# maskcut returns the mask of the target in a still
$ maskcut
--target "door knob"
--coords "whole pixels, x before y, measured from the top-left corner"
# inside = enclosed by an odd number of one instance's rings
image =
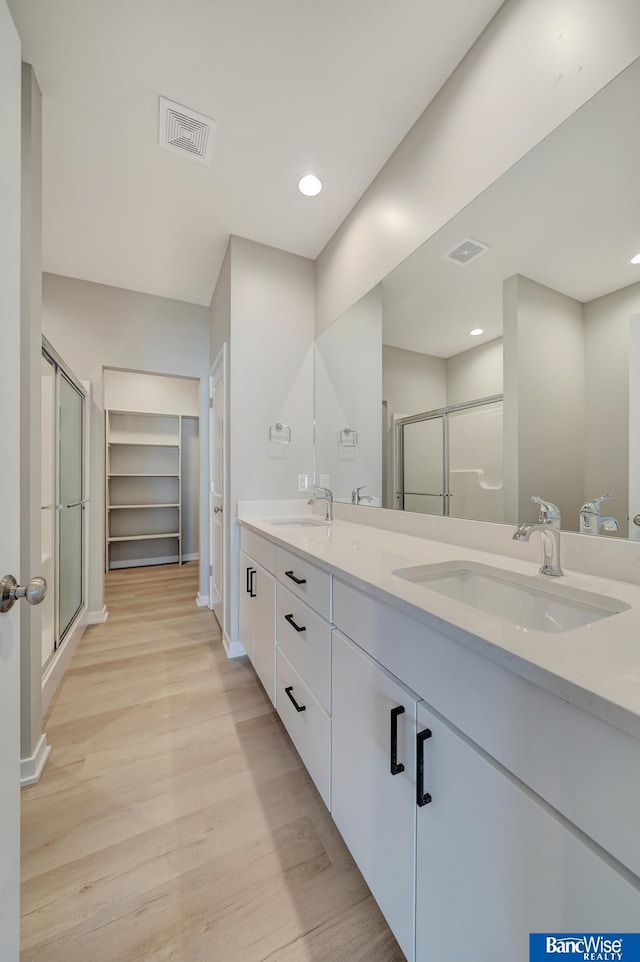
[[[222,506],[215,506],[214,509],[214,513],[221,513],[223,509]]]
[[[640,526],[640,514],[636,514],[633,519],[633,521],[636,526]]]
[[[41,604],[47,593],[47,583],[44,577],[38,576],[31,579],[26,586],[19,586],[15,578],[11,575],[7,575],[0,582],[0,613],[6,613],[12,608],[16,600],[25,598],[30,605],[36,605]]]

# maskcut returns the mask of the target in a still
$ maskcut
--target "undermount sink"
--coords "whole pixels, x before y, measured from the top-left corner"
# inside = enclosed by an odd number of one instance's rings
[[[288,517],[284,518],[267,519],[269,524],[278,526],[282,525],[304,527],[323,527],[327,526],[329,522],[320,519],[316,519],[308,517],[303,517],[293,518]]]
[[[629,609],[629,605],[619,600],[544,580],[537,576],[526,576],[474,562],[453,561],[445,563],[416,566],[393,570],[394,575],[465,604],[496,616],[521,628],[545,632],[562,632],[585,626]]]

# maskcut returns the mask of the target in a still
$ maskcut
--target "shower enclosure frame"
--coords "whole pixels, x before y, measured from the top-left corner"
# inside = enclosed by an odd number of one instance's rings
[[[62,648],[78,626],[82,623],[87,610],[88,576],[87,566],[88,556],[89,500],[87,494],[89,487],[89,389],[71,371],[52,345],[43,336],[42,343],[42,357],[52,365],[54,374],[53,407],[53,465],[53,501],[51,508],[53,515],[53,582],[52,586],[54,619],[53,648],[42,665],[43,675],[49,674]],[[81,513],[80,555],[80,588],[79,603],[65,624],[61,623],[60,601],[61,597],[60,558],[61,534],[61,512],[67,508],[61,501],[61,455],[60,450],[61,428],[61,378],[81,397],[81,426],[80,430],[81,448],[79,456],[81,478],[78,503],[69,507],[79,506]]]
[[[404,417],[394,417],[393,434],[394,449],[393,454],[394,478],[394,509],[405,511],[405,497],[410,496],[442,497],[442,514],[437,516],[449,517],[451,493],[449,456],[449,418],[453,414],[503,402],[504,394],[498,394],[467,402],[447,406],[430,411]],[[406,491],[404,481],[404,427],[409,424],[440,419],[443,427],[442,436],[442,492],[433,492]]]

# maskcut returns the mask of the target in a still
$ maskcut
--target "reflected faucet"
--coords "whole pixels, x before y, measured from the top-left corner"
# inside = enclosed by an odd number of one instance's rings
[[[580,512],[580,533],[590,535],[599,535],[601,530],[608,531],[617,531],[621,529],[618,522],[614,517],[602,517],[600,513],[600,506],[602,502],[612,499],[612,494],[606,494],[582,505]]]
[[[537,523],[520,523],[513,534],[513,540],[518,540],[528,541],[532,532],[538,531],[541,535],[543,550],[543,560],[539,571],[542,575],[557,577],[563,574],[560,564],[560,530],[561,518],[560,511],[557,506],[538,497],[534,496],[531,500],[540,506],[540,514]]]
[[[370,496],[361,496],[360,493],[368,485],[363,485],[353,489],[351,493],[351,503],[357,505],[363,503],[374,505],[376,500]]]
[[[333,495],[331,489],[324,487],[318,487],[314,486],[312,496],[307,503],[312,506],[316,500],[324,500],[326,503],[325,521],[333,521]]]

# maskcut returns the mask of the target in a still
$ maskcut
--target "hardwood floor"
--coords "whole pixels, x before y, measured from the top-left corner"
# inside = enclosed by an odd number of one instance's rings
[[[40,783],[22,791],[22,962],[305,962],[401,962],[404,958],[247,660],[227,661],[213,614],[196,606],[197,564],[110,572],[107,581],[108,622],[87,629],[54,702],[45,729],[54,750]]]

